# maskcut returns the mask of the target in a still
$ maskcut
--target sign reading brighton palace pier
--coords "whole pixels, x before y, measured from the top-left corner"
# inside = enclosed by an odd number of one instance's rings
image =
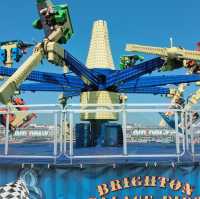
[[[56,168],[51,168],[47,169],[46,166],[39,166],[31,170],[22,169],[18,167],[9,166],[3,167],[5,166],[0,167],[0,187],[10,182],[14,182],[19,178],[24,180],[31,196],[38,199],[200,199],[200,165],[199,164],[181,165],[177,165],[173,167],[169,165],[164,165],[150,166],[126,164],[118,165],[113,169],[113,165],[85,165],[84,167],[76,166],[72,166]]]
[[[98,196],[96,197],[91,197],[88,199],[95,199],[99,198],[104,199],[161,199],[156,194],[159,189],[162,193],[163,194],[161,198],[164,199],[200,199],[200,196],[194,196],[193,194],[195,187],[195,186],[188,183],[189,182],[184,183],[177,179],[171,179],[167,177],[161,176],[133,176],[131,177],[125,177],[121,179],[115,179],[105,183],[97,185]],[[124,196],[119,195],[119,193],[127,189],[132,189],[133,193],[133,195],[128,195],[124,194]],[[142,191],[140,191],[141,195],[136,193],[138,188],[142,189]],[[148,188],[148,192],[152,192],[152,194],[146,195],[145,192]],[[112,196],[109,195],[112,194]]]
[[[53,170],[47,170],[45,169],[41,171],[38,180],[38,187],[42,190],[44,199],[111,199],[200,199],[200,165],[195,164],[185,165],[177,165],[173,167],[169,165],[146,166],[142,165],[122,164],[113,168],[113,165],[87,165],[82,168],[78,167],[57,168]]]

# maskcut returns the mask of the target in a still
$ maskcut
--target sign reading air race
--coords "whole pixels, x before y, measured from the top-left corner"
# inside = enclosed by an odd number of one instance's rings
[[[176,179],[171,179],[166,177],[160,176],[134,176],[130,177],[125,177],[121,179],[115,179],[105,183],[97,185],[97,188],[98,196],[94,197],[90,197],[89,199],[95,199],[99,198],[103,199],[200,199],[200,196],[196,196],[193,194],[195,190],[195,186],[187,182],[188,183],[182,183],[180,180]],[[133,195],[126,195],[126,191],[129,190],[128,194],[129,193],[133,193]],[[160,193],[158,198],[158,194],[159,190],[162,194],[162,197],[160,198]],[[124,191],[125,193],[123,196],[118,192],[122,192]],[[129,191],[132,189],[132,192]],[[148,194],[145,193],[147,192]]]

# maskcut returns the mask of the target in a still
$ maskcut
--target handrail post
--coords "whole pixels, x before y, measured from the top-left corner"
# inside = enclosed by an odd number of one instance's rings
[[[187,137],[187,132],[185,126],[185,120],[184,113],[182,110],[180,114],[181,114],[181,126],[182,124],[181,129],[181,133],[183,134],[183,138],[184,138],[182,146],[183,146],[183,150],[184,154],[186,151]]]
[[[73,156],[73,113],[71,112],[69,113],[70,127],[70,148],[69,155],[72,156]]]
[[[127,155],[127,131],[126,133],[127,127],[127,121],[126,112],[125,105],[123,102],[122,107],[122,123],[123,137],[123,154],[126,155]]]
[[[189,118],[190,123],[189,126],[190,124],[189,128],[190,127],[191,141],[191,148],[193,159],[195,155],[195,150],[194,135],[194,131],[192,121],[192,112],[191,110],[189,117],[190,115],[190,120]]]
[[[9,108],[6,110],[8,111],[6,117],[6,128],[5,143],[5,154],[7,157],[8,153],[8,149],[9,135],[9,118],[10,120],[9,112]]]
[[[59,113],[55,112],[54,119],[54,156],[58,155],[57,154],[57,143],[58,139],[57,141],[58,136],[57,138],[58,134],[58,115],[57,114]]]
[[[63,112],[61,109],[60,114],[60,128],[59,132],[60,136],[60,142],[59,140],[60,146],[60,153],[64,152],[63,151],[63,128],[64,130],[63,125]]]
[[[185,133],[186,139],[186,149],[188,153],[190,148],[188,147],[190,146],[189,143],[189,135],[188,130],[189,132],[188,127],[189,126],[187,120],[189,115],[188,111],[185,111],[184,114],[185,115],[184,120]]]
[[[176,152],[178,156],[180,153],[180,138],[179,140],[180,136],[179,138],[179,132],[178,119],[178,115],[176,111],[175,114],[175,124],[176,138]]]
[[[67,128],[66,124],[67,120],[67,113],[65,110],[64,114],[64,118],[63,129],[64,136],[63,134],[64,140],[63,139],[64,149],[64,153],[65,155],[67,150],[66,147],[67,142],[66,144],[67,140],[67,131],[66,133],[67,129],[65,128]]]

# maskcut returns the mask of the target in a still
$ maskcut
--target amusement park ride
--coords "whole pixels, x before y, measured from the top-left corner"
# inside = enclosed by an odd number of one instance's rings
[[[32,114],[19,113],[13,105],[25,103],[16,96],[16,91],[39,91],[62,92],[64,97],[61,100],[64,106],[68,97],[80,96],[81,104],[87,107],[87,104],[108,104],[113,105],[121,102],[121,97],[120,93],[135,93],[156,94],[165,95],[171,97],[173,102],[183,105],[187,108],[193,104],[197,103],[200,98],[200,90],[195,93],[187,103],[183,99],[183,93],[187,83],[200,81],[199,70],[200,53],[198,50],[194,51],[187,50],[171,46],[170,48],[161,48],[128,44],[126,50],[130,52],[146,53],[159,56],[144,62],[144,57],[134,54],[120,57],[120,69],[115,69],[112,61],[105,63],[101,63],[95,66],[90,59],[86,65],[84,65],[61,46],[67,43],[71,38],[73,34],[73,30],[68,7],[67,5],[54,5],[50,0],[37,0],[37,6],[39,17],[33,24],[33,28],[44,29],[44,39],[35,45],[32,55],[18,68],[10,68],[14,62],[19,62],[21,58],[25,53],[25,49],[34,46],[30,44],[20,41],[10,41],[0,43],[0,60],[5,66],[0,68],[0,75],[9,77],[0,87],[0,102],[8,106],[11,110],[16,111],[10,118],[10,131],[22,126],[26,126],[28,122],[37,116]],[[81,119],[90,122],[94,129],[99,127],[99,124],[117,120],[117,114],[95,113],[97,114],[85,114],[81,115]],[[47,72],[34,71],[37,65],[41,63],[42,59],[46,59],[51,63],[74,73],[75,74],[67,73],[59,74]],[[184,75],[173,75],[143,76],[157,70],[161,72],[174,70],[182,67],[186,68],[190,74]],[[162,115],[166,122],[169,124],[173,123],[172,114],[167,113]],[[169,85],[179,85],[178,89],[172,89],[166,86]],[[27,80],[34,81],[38,83],[23,83]],[[5,118],[2,117],[1,123],[5,125]],[[137,64],[138,60],[142,62]]]
[[[44,39],[36,44],[27,43],[20,40],[13,40],[0,42],[0,63],[4,66],[0,66],[0,103],[4,105],[0,107],[0,122],[5,128],[0,127],[1,131],[0,138],[0,198],[27,198],[42,199],[86,198],[90,199],[105,198],[141,198],[179,198],[178,194],[184,198],[199,198],[200,192],[198,184],[200,172],[199,163],[200,152],[199,114],[200,110],[190,108],[200,100],[200,90],[189,96],[188,100],[184,100],[184,91],[190,83],[195,82],[200,86],[200,42],[195,52],[171,45],[169,48],[163,48],[128,44],[126,48],[129,54],[120,57],[119,67],[114,67],[106,22],[101,20],[94,23],[89,51],[86,64],[82,63],[63,47],[72,37],[73,31],[68,5],[55,5],[49,0],[36,0],[39,18],[33,22],[33,27],[44,31]],[[60,105],[25,105],[24,101],[20,96],[21,92],[61,92]],[[133,94],[147,94],[160,95],[171,98],[171,104],[156,104],[150,105],[126,104],[127,96]],[[161,125],[166,124],[172,128],[149,127],[148,121],[144,120],[142,125],[135,122],[128,124],[129,119],[137,120],[141,112],[146,118],[152,113],[156,115],[153,122],[160,123],[156,120],[158,112],[162,118]],[[46,72],[34,70],[44,59],[60,68],[62,73]],[[177,70],[185,67],[186,75],[162,75],[167,71]],[[26,50],[33,47],[33,52],[21,65],[20,60],[26,55]],[[67,104],[69,99],[77,96],[81,98],[79,104]],[[154,59],[144,60],[143,54],[157,55]],[[29,128],[25,128],[36,118],[41,116],[42,120],[38,120]],[[143,131],[138,133],[133,132],[136,128]],[[15,63],[20,63],[19,67],[12,67]],[[15,184],[9,183],[18,178]],[[160,73],[150,74],[155,71]],[[6,184],[5,188],[1,184]]]

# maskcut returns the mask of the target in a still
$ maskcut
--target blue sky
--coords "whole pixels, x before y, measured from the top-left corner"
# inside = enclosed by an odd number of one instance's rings
[[[199,11],[200,1],[198,0],[165,0],[126,0],[122,1],[118,0],[67,0],[55,0],[54,3],[66,3],[69,5],[75,34],[68,44],[64,47],[84,63],[86,59],[89,45],[92,24],[94,20],[102,19],[107,21],[109,29],[111,45],[115,64],[118,67],[120,55],[125,54],[124,48],[126,43],[134,43],[161,46],[165,47],[169,45],[169,37],[173,36],[175,45],[182,46],[185,48],[191,49],[195,48],[196,41],[200,41]],[[35,4],[36,0],[21,0],[19,1],[13,0],[0,1],[0,17],[1,21],[0,32],[0,40],[20,39],[28,42],[39,41],[43,38],[43,32],[41,31],[34,30],[31,25],[34,19],[37,18],[37,13]],[[41,93],[27,93],[22,95],[28,103],[55,103],[57,98],[57,94]],[[61,68],[59,68],[44,62],[44,64],[36,68],[36,70],[62,72]],[[145,95],[131,95],[129,98],[129,102],[147,102]],[[148,102],[163,102],[167,100],[163,97],[155,96],[148,96]],[[180,70],[170,73],[173,74],[179,74],[184,72]],[[188,89],[188,93],[193,90]],[[19,67],[18,63],[15,67]]]

